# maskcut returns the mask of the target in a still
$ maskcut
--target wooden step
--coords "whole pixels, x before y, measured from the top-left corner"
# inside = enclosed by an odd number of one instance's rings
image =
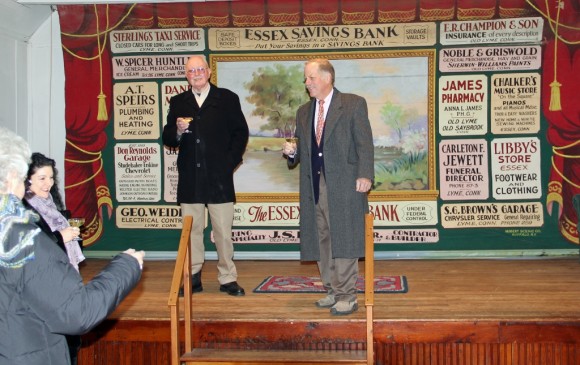
[[[191,365],[248,365],[265,364],[288,365],[296,364],[309,365],[355,364],[367,364],[367,358],[366,351],[323,350],[259,350],[221,349],[197,348],[192,351],[182,355],[180,360],[186,364]]]

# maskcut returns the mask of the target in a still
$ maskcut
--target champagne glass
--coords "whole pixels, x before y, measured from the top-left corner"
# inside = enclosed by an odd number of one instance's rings
[[[286,141],[290,143],[297,144],[298,142],[298,137],[294,136],[290,137],[285,138]]]
[[[191,123],[191,121],[194,119],[191,117],[181,117],[181,118],[184,122]],[[191,132],[193,131],[189,130],[189,126],[188,129],[185,130],[184,133],[193,133]]]
[[[290,131],[290,136],[285,138],[286,142],[290,143],[294,149],[295,152],[297,150],[298,138],[295,134],[295,125],[293,129],[293,130]]]
[[[83,226],[85,222],[85,218],[71,218],[67,220],[69,221],[70,226],[79,228]],[[78,241],[80,241],[81,240],[80,235],[79,237],[73,238],[73,240]]]

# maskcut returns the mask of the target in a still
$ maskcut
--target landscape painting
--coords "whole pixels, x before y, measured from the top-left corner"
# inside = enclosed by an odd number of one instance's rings
[[[423,199],[425,194],[435,189],[434,170],[434,66],[435,50],[411,50],[392,52],[301,54],[255,55],[210,55],[210,65],[212,69],[212,82],[237,93],[250,129],[250,138],[243,163],[235,173],[235,186],[240,201],[257,200],[297,200],[298,186],[298,169],[289,170],[281,151],[285,138],[292,136],[295,128],[295,113],[299,106],[309,101],[309,96],[305,88],[303,71],[305,60],[316,57],[329,58],[335,69],[335,88],[344,93],[354,93],[366,98],[372,128],[375,153],[375,179],[371,200],[381,200],[389,196],[405,194],[405,199],[412,199],[417,193]]]

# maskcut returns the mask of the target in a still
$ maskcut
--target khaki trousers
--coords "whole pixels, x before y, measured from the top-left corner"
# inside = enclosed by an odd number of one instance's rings
[[[222,204],[207,204],[207,208],[209,212],[218,259],[218,280],[221,285],[229,283],[237,280],[237,272],[236,267],[233,261],[234,252],[232,238],[232,229],[234,209],[234,203],[224,203]],[[185,204],[181,203],[182,216],[189,215],[193,217],[193,225],[191,233],[191,245],[192,275],[201,271],[205,258],[204,233],[206,204]]]
[[[351,302],[357,299],[356,283],[358,276],[358,258],[334,258],[333,256],[329,222],[329,217],[328,200],[326,184],[324,176],[321,175],[319,200],[316,209],[316,221],[318,229],[320,256],[320,261],[317,262],[324,287],[327,291],[327,295],[333,295],[337,301],[346,301]]]

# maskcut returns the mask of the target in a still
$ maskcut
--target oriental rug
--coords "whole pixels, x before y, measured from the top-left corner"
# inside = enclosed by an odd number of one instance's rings
[[[252,291],[255,293],[324,293],[325,291],[319,276],[269,276]],[[376,276],[374,279],[374,289],[375,293],[406,293],[408,289],[406,277],[402,276]],[[359,293],[363,293],[365,284],[364,277],[359,276],[356,286]]]

